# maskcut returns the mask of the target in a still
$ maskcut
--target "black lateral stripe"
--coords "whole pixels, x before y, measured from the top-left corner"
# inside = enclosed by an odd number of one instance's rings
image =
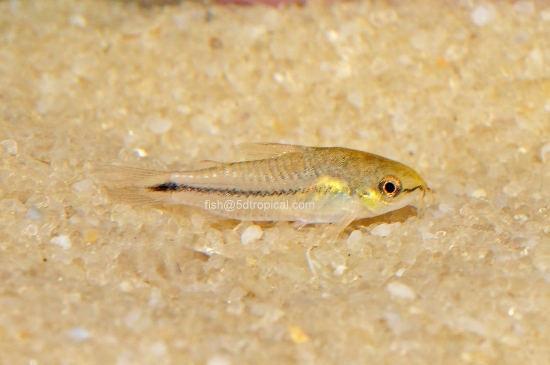
[[[169,182],[146,188],[152,192],[192,192],[200,194],[216,194],[224,196],[243,196],[250,197],[250,196],[259,197],[276,196],[293,195],[304,191],[300,188],[296,189],[276,190],[271,191],[257,190],[243,190],[223,188],[212,188],[191,186],[182,184],[178,184],[173,182]]]
[[[176,183],[172,182],[168,182],[159,185],[148,187],[148,190],[158,192],[178,191],[180,186]]]

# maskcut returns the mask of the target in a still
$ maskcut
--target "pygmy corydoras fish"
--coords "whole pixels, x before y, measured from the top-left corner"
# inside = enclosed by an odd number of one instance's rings
[[[370,153],[340,147],[310,147],[281,144],[252,143],[239,146],[251,158],[247,161],[227,163],[212,162],[210,167],[187,171],[157,171],[111,166],[97,168],[96,174],[115,200],[137,203],[159,203],[180,204],[199,207],[224,218],[252,221],[293,221],[300,225],[311,223],[335,223],[343,229],[354,220],[376,216],[421,201],[429,189],[421,176],[412,169],[398,162]]]

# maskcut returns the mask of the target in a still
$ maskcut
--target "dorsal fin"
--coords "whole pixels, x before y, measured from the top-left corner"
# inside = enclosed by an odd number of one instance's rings
[[[303,146],[297,145],[286,144],[270,143],[253,143],[243,143],[238,145],[237,147],[247,158],[258,159],[264,159],[277,157],[288,153],[297,152],[303,152],[308,148]]]
[[[226,163],[212,160],[201,160],[200,162],[199,160],[200,168],[215,167],[223,165],[227,164]]]

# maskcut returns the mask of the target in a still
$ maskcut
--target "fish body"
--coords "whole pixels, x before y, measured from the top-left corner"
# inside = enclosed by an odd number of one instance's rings
[[[247,144],[240,147],[251,156],[252,160],[228,163],[216,163],[210,167],[188,171],[157,171],[111,167],[98,170],[98,174],[114,198],[124,201],[137,202],[153,202],[188,205],[202,208],[216,215],[227,218],[252,221],[296,221],[302,224],[315,223],[338,223],[348,225],[352,220],[376,216],[408,205],[429,190],[424,180],[412,169],[398,162],[370,153],[339,147],[312,147],[278,144]]]

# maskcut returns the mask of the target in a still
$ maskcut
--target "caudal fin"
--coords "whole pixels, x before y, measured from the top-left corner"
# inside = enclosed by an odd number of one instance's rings
[[[167,202],[170,198],[170,194],[163,192],[158,192],[148,189],[151,187],[163,184],[170,181],[171,172],[167,171],[159,171],[136,168],[107,165],[94,166],[92,174],[98,184],[102,185],[112,200],[117,202],[124,203],[146,204]]]

